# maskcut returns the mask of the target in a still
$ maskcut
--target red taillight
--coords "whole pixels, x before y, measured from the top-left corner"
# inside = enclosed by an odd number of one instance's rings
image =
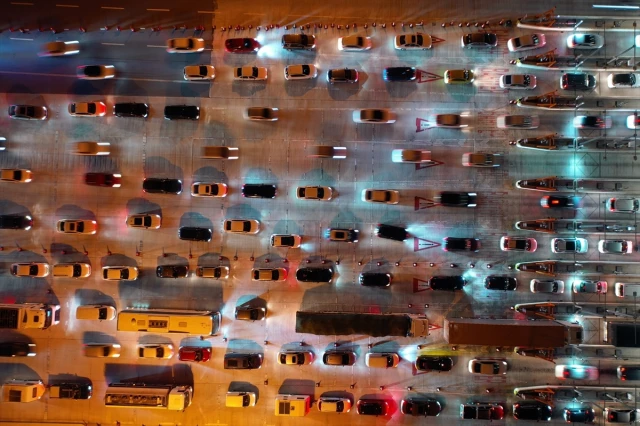
[[[564,370],[563,372],[563,376],[565,377],[569,377],[570,375],[569,371],[568,370]]]

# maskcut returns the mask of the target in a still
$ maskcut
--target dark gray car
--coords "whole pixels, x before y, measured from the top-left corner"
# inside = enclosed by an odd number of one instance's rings
[[[224,369],[258,369],[261,367],[263,359],[263,355],[258,353],[247,354],[237,353],[227,353],[224,357]]]

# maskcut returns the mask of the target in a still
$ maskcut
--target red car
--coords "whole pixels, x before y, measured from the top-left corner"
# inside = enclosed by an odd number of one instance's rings
[[[180,361],[195,362],[206,362],[210,360],[212,351],[211,348],[203,347],[181,346],[178,352],[178,358]]]
[[[252,53],[256,52],[260,49],[261,45],[256,39],[250,38],[232,38],[225,41],[225,51],[231,53]]]
[[[121,174],[101,173],[85,173],[85,183],[92,186],[111,187],[121,187]]]

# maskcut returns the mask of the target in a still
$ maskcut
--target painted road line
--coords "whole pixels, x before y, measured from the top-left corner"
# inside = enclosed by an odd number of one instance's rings
[[[61,4],[56,4],[56,7],[71,8],[77,8],[81,7],[79,5]]]
[[[105,6],[101,6],[101,9],[118,10],[123,10],[126,8],[122,7],[117,7]]]
[[[214,11],[197,11],[197,13],[202,14],[213,14],[216,12]]]
[[[29,41],[33,41],[33,39],[31,38],[10,38],[10,40],[14,40]]]
[[[156,48],[166,48],[166,45],[147,45],[147,47]]]
[[[31,6],[35,5],[33,3],[23,2],[12,2],[9,4],[14,5],[26,5]]]
[[[0,75],[4,74],[13,75],[26,75],[44,77],[58,77],[75,79],[79,78],[74,74],[70,75],[62,74],[38,73],[34,72],[12,71],[0,71]],[[137,81],[149,82],[170,83],[185,84],[190,83],[190,81],[180,80],[154,79],[146,78],[117,77],[114,79]]]
[[[170,12],[170,9],[159,9],[149,8],[145,10],[147,10],[147,11],[164,12]]]
[[[126,44],[122,43],[110,43],[104,42],[100,44],[105,45],[121,46],[123,46]]]

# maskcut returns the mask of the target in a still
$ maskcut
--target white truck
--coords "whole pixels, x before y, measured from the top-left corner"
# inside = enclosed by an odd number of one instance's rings
[[[60,322],[60,306],[41,303],[23,303],[21,304],[0,304],[0,329],[24,330],[25,329],[45,329]]]
[[[46,388],[44,384],[41,380],[25,380],[13,379],[4,383],[2,387],[2,401],[5,402],[23,402],[21,403],[32,402],[38,400],[44,395]]]

